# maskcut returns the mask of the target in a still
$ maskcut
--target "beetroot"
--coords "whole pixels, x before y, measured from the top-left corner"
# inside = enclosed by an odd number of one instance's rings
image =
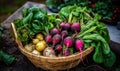
[[[62,41],[64,37],[65,38],[68,34],[69,33],[65,30],[61,32],[62,39]]]
[[[51,31],[51,35],[59,34],[60,32],[60,30],[56,28],[53,28]]]
[[[81,28],[81,25],[79,23],[75,23],[71,26],[71,30],[75,33],[76,33],[80,32]]]
[[[53,45],[53,46],[57,44],[62,40],[61,35],[57,34],[55,35],[54,35],[52,39]]]
[[[51,43],[52,41],[52,36],[51,35],[47,35],[45,39],[45,40],[47,43]]]
[[[80,51],[80,57],[84,65],[84,63],[82,57],[82,53],[81,53],[84,46],[84,42],[80,39],[78,40],[76,40],[75,45],[76,49]]]

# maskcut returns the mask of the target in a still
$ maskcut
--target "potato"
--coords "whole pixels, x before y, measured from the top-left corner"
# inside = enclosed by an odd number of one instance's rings
[[[35,50],[33,50],[32,53],[36,55],[41,55],[39,51]]]
[[[41,51],[43,51],[46,47],[46,42],[45,41],[41,41],[37,43],[36,46],[36,50]]]
[[[48,47],[44,49],[46,50],[43,51],[43,55],[49,57],[56,57],[54,50],[53,51],[52,47]]]
[[[39,39],[34,39],[32,40],[33,44],[37,44],[39,41]]]
[[[40,41],[44,39],[42,34],[37,34],[36,37],[36,39],[39,39]]]
[[[35,48],[35,44],[34,46],[31,42],[30,44],[25,45],[25,49],[30,52],[32,52]]]

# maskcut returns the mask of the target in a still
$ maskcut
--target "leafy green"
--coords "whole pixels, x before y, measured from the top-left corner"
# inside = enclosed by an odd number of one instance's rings
[[[62,8],[59,13],[60,17],[60,19],[61,19],[66,22],[73,23],[77,23],[75,22],[81,23],[85,23],[84,19],[85,20],[91,20],[92,18],[90,14],[90,13],[93,14],[91,10],[86,7],[79,7],[76,5],[72,5],[74,6],[67,6]],[[83,20],[80,20],[81,19]]]
[[[14,22],[17,32],[18,36],[18,39],[22,41],[23,45],[28,44],[36,34],[41,32],[44,31],[45,31],[45,33],[49,34],[49,30],[53,28],[54,26],[58,26],[58,24],[59,24],[61,20],[57,18],[57,15],[47,15],[47,11],[36,7],[31,7],[33,8],[26,8],[22,10],[22,17],[24,18],[19,19],[15,19]]]

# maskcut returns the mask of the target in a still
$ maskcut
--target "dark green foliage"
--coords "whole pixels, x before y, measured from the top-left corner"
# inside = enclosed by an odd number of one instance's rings
[[[1,50],[0,51],[0,61],[6,62],[5,63],[6,65],[10,65],[15,59],[16,58],[12,56],[5,53]]]

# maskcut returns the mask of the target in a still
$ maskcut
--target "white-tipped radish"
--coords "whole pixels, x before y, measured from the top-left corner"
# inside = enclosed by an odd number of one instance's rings
[[[75,45],[76,49],[80,51],[80,57],[84,65],[84,63],[82,57],[82,50],[84,46],[84,42],[80,39],[79,39],[75,41]]]

